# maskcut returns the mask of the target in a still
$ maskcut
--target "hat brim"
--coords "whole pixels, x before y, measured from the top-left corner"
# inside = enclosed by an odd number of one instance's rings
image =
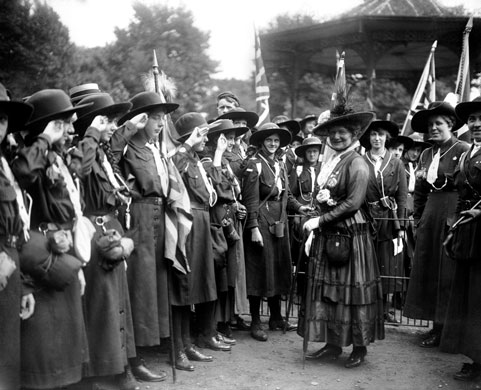
[[[470,114],[476,111],[481,111],[481,101],[473,101],[469,102],[463,102],[458,104],[455,108],[455,112],[461,122],[465,124],[467,121]]]
[[[428,121],[429,117],[436,115],[447,115],[456,117],[455,111],[451,112],[447,112],[444,108],[440,107],[435,107],[437,108],[423,110],[418,112],[413,115],[411,122],[411,127],[413,131],[420,133],[428,133]],[[451,132],[452,132],[462,127],[463,123],[458,117],[452,127]]]
[[[7,133],[12,133],[20,131],[24,129],[24,125],[28,122],[33,112],[33,106],[27,103],[15,101],[0,101],[0,111],[1,111],[8,115],[8,124]]]
[[[40,133],[50,121],[64,117],[76,113],[79,109],[90,106],[94,103],[88,103],[76,106],[57,112],[53,114],[44,116],[33,121],[29,122],[25,125],[25,130],[29,130],[30,136],[34,136],[36,133]]]
[[[137,115],[142,113],[151,111],[157,109],[162,109],[166,115],[176,110],[180,105],[176,103],[158,103],[144,106],[130,111],[118,120],[118,124],[120,125],[124,124],[127,120],[131,119]]]
[[[277,123],[277,124],[279,127],[284,126],[288,128],[292,135],[293,136],[297,135],[297,133],[299,133],[301,129],[301,127],[298,121],[292,120],[288,120],[288,121]]]
[[[258,146],[268,137],[274,134],[278,135],[280,139],[280,147],[283,147],[289,145],[291,141],[291,134],[288,130],[280,128],[274,128],[272,129],[258,130],[251,135],[249,142],[251,145]]]
[[[318,117],[315,115],[310,115],[306,117],[299,121],[300,126],[302,127],[306,122],[311,121],[317,121]]]
[[[324,122],[317,126],[313,129],[313,133],[318,136],[327,136],[329,131],[332,127],[345,125],[352,124],[359,124],[361,129],[360,130],[357,137],[360,139],[367,129],[372,121],[374,120],[375,116],[374,112],[365,111],[361,112],[348,114],[330,119]]]
[[[236,138],[248,132],[250,128],[246,127],[231,127],[233,128],[223,129],[215,129],[209,130],[208,135],[208,136],[215,135],[222,133],[228,133],[233,131],[235,132],[235,136]]]
[[[251,128],[255,126],[257,123],[259,119],[258,115],[256,113],[247,111],[230,111],[216,118],[216,120],[223,119],[238,120],[242,120],[242,119],[246,120],[247,123],[247,127]]]
[[[74,122],[74,126],[78,134],[79,134],[81,137],[96,116],[101,115],[109,117],[115,116],[119,116],[127,112],[131,108],[132,104],[127,102],[122,103],[118,103],[105,107],[92,111],[85,115],[79,118]]]
[[[398,135],[397,137],[393,137],[388,143],[387,141],[387,148],[391,147],[391,144],[394,143],[399,143],[404,145],[404,150],[407,150],[413,147],[414,145],[414,140],[406,136]]]
[[[303,158],[305,158],[305,153],[307,149],[314,147],[318,147],[321,152],[322,148],[322,143],[313,143],[311,144],[301,145],[296,148],[295,149],[294,151],[297,156]]]
[[[376,120],[372,121],[360,139],[361,146],[362,146],[366,149],[370,149],[371,147],[369,133],[372,130],[377,130],[381,129],[387,131],[391,137],[391,139],[398,137],[399,132],[399,128],[394,122],[382,120]]]

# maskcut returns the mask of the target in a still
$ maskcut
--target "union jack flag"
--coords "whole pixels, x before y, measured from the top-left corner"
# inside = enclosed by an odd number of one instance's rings
[[[270,118],[269,105],[268,100],[270,96],[269,88],[264,65],[261,53],[260,41],[258,33],[255,27],[255,62],[256,66],[255,83],[256,103],[256,107],[259,118],[257,125],[257,127],[265,123],[270,122]]]

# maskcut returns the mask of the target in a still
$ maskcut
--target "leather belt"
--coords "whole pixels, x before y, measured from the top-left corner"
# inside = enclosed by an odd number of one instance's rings
[[[0,241],[3,241],[5,246],[8,247],[13,248],[17,248],[19,244],[19,236],[15,235],[0,235]]]
[[[143,198],[133,199],[132,198],[132,202],[135,203],[145,203],[157,205],[160,205],[164,203],[164,198],[162,197],[141,197]]]

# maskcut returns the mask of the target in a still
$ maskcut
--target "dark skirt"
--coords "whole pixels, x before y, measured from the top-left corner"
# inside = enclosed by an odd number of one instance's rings
[[[434,192],[429,194],[427,202],[417,228],[417,235],[413,263],[404,310],[404,315],[411,318],[427,320],[432,320],[437,323],[444,323],[445,316],[454,273],[455,262],[447,256],[442,245],[448,228],[448,221],[454,217],[458,196],[457,192]]]
[[[13,274],[9,277],[7,286],[4,290],[0,291],[0,383],[0,389],[15,389],[19,388],[20,380],[20,321],[19,313],[21,302],[21,292],[20,269],[17,249],[3,246],[4,240],[0,236],[0,252],[4,252],[13,259],[17,267]]]
[[[452,353],[459,353],[467,356],[477,363],[481,363],[481,264],[481,221],[477,221],[474,234],[471,238],[477,245],[480,256],[477,263],[470,265],[460,263],[456,263],[451,293],[447,311],[445,324],[443,330],[440,347],[442,351]]]
[[[127,261],[127,276],[135,338],[135,345],[140,346],[150,346],[159,345],[161,338],[169,337],[169,311],[167,273],[166,262],[164,258],[164,243],[165,217],[164,205],[147,202],[152,198],[147,198],[131,204],[131,229],[125,233],[134,240],[135,249]]]
[[[213,251],[212,248],[212,241],[210,229],[210,220],[209,211],[202,209],[192,208],[193,224],[186,243],[186,252],[191,271],[189,275],[189,304],[195,304],[213,301],[217,300],[217,291]]]
[[[35,389],[55,388],[75,383],[81,380],[83,367],[88,361],[88,354],[87,340],[82,309],[79,280],[75,278],[73,282],[62,291],[44,288],[34,293],[35,301],[35,311],[33,316],[21,323],[21,383],[23,387]]]
[[[104,261],[96,248],[95,241],[101,234],[101,227],[95,224],[96,232],[93,240],[91,256],[91,260],[84,270],[86,282],[86,289],[84,297],[84,314],[86,325],[89,348],[90,361],[87,376],[100,376],[121,374],[128,363],[127,359],[136,356],[133,327],[125,266],[125,262],[120,262],[111,270],[106,270],[100,266],[100,262]],[[123,229],[116,218],[104,224],[106,229],[115,229],[123,236]]]
[[[373,240],[364,216],[358,211],[354,216],[345,221],[352,235],[352,250],[348,263],[343,266],[333,266],[328,262],[324,252],[326,237],[317,230],[312,244],[309,261],[313,262],[311,301],[311,310],[306,316],[306,297],[303,298],[299,315],[299,322],[298,335],[305,337],[306,318],[308,318],[309,334],[309,341],[325,342],[342,347],[351,345],[358,346],[366,346],[375,340],[384,339],[384,325],[382,295],[382,288]]]
[[[273,216],[277,216],[281,215],[282,201],[269,201],[259,209],[259,229],[263,239],[263,247],[251,241],[251,229],[247,230],[244,234],[244,242],[245,254],[247,295],[252,296],[265,297],[269,297],[288,294],[290,289],[292,268],[288,230],[287,217],[284,221],[284,237],[281,238],[277,237],[269,231],[269,225],[265,215],[269,213]]]
[[[376,252],[378,260],[380,273],[382,281],[383,294],[390,294],[396,292],[401,292],[403,288],[403,279],[400,278],[405,277],[404,268],[404,257],[402,252],[394,256],[394,244],[392,240],[383,241],[377,242],[377,248]],[[395,277],[401,277],[398,279]]]

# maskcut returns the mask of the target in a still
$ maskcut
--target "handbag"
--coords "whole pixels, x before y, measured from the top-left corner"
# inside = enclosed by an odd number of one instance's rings
[[[5,252],[1,252],[0,255],[0,291],[4,290],[6,288],[8,281],[9,277],[13,274],[16,269],[17,268],[15,263],[11,257]]]
[[[79,259],[66,253],[53,253],[48,239],[45,235],[35,230],[31,230],[29,240],[23,244],[19,252],[20,265],[21,271],[31,276],[37,281],[47,287],[59,290],[63,290],[76,278],[81,267],[82,263]]]
[[[342,266],[348,263],[351,255],[352,247],[352,237],[345,227],[341,226],[330,226],[323,228],[323,236],[325,237],[324,252],[330,265],[335,266]]]

